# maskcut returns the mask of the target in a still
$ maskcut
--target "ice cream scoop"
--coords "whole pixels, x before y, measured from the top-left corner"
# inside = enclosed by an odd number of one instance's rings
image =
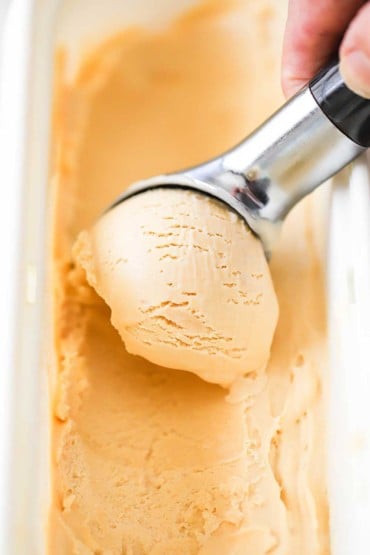
[[[129,352],[143,357],[161,366],[193,372],[206,381],[228,386],[244,375],[264,368],[268,360],[278,315],[278,305],[268,265],[260,242],[241,218],[220,201],[190,190],[157,188],[132,197],[104,215],[91,229],[80,234],[74,248],[75,259],[86,270],[87,279],[111,309],[111,321],[120,334]]]
[[[327,68],[242,143],[222,156],[184,172],[156,177],[137,183],[122,194],[91,229],[82,233],[75,246],[75,258],[85,270],[89,282],[111,308],[112,320],[129,351],[162,366],[190,371],[207,381],[228,386],[244,375],[259,371],[267,363],[278,314],[277,301],[264,252],[269,255],[279,227],[288,212],[299,200],[361,153],[370,143],[370,102],[356,95],[344,86],[337,63]]]
[[[122,202],[147,190],[161,187],[184,188],[192,189],[221,200],[241,216],[262,241],[266,254],[270,255],[280,225],[292,207],[301,199],[361,154],[366,147],[370,146],[370,101],[357,95],[347,88],[341,76],[337,62],[333,62],[323,70],[305,87],[240,144],[218,157],[201,165],[170,175],[164,175],[138,182],[125,191],[108,210],[114,209]]]

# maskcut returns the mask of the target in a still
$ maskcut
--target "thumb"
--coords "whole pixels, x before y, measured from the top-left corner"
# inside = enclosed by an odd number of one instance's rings
[[[340,71],[344,80],[349,88],[359,95],[370,99],[370,2],[367,2],[357,13],[346,32],[340,48]]]

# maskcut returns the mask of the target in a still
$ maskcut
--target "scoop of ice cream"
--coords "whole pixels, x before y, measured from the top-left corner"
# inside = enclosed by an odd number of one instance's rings
[[[261,244],[241,218],[222,203],[192,191],[176,189],[156,189],[130,198],[105,214],[90,231],[80,233],[74,250],[77,261],[85,269],[88,281],[104,299],[111,309],[113,324],[119,332],[129,352],[143,357],[161,366],[194,372],[206,381],[228,386],[239,377],[258,370],[267,363],[270,347],[278,316],[278,307],[268,267]]]

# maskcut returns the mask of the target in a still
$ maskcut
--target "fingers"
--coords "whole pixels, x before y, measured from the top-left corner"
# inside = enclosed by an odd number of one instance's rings
[[[340,70],[344,79],[349,87],[362,97],[370,98],[370,2],[368,2],[360,9],[352,21],[345,35],[340,48]]]
[[[291,96],[312,78],[317,71],[322,68],[338,47],[341,39],[349,23],[363,3],[363,0],[290,0],[288,18],[286,28],[283,52],[282,77],[282,86],[286,96]]]

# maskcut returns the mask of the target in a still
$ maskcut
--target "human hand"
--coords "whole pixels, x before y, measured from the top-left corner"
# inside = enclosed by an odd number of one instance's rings
[[[316,72],[324,66],[333,54],[339,50],[340,66],[341,73],[348,87],[358,94],[370,99],[370,1],[358,0],[290,0],[288,17],[285,34],[283,54],[282,73],[282,84],[285,95],[290,96],[296,92],[314,76]]]

